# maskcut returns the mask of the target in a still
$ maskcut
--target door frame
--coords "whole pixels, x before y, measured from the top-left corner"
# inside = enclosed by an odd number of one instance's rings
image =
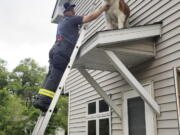
[[[145,107],[145,115],[146,131],[146,135],[157,135],[157,126],[156,115],[150,106],[145,102],[144,101]],[[127,100],[131,98],[140,97],[140,95],[134,90],[129,90],[131,91],[124,92],[123,95],[123,106],[122,104],[123,110],[123,132],[124,134],[122,135],[129,135],[128,118],[128,109]],[[145,84],[143,86],[148,92],[152,97],[154,97],[154,93],[153,82]]]

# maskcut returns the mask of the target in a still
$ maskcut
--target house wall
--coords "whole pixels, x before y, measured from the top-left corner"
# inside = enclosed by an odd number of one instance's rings
[[[157,129],[158,135],[180,135],[179,130],[177,108],[175,88],[174,84],[174,80],[173,67],[180,66],[180,0],[126,0],[131,10],[130,23],[130,27],[140,25],[151,24],[157,22],[162,22],[162,35],[160,39],[156,43],[156,53],[155,59],[142,64],[132,69],[133,74],[141,81],[154,81],[154,87],[155,99],[160,106],[161,110],[161,115],[157,117]],[[100,98],[94,89],[88,83],[77,70],[73,69],[67,81],[66,86],[67,91],[69,91],[70,98],[69,115],[69,135],[86,135],[86,104],[88,101]],[[111,73],[107,71],[98,71],[88,70],[91,74],[104,90],[109,94],[111,94],[112,99],[121,109],[122,103],[122,94],[127,90],[129,90],[129,86],[127,84],[119,74],[115,72]],[[77,5],[76,9],[78,14],[83,15],[87,14],[92,7],[93,2],[96,2],[97,7],[101,5],[101,0],[73,0],[71,1]],[[100,30],[105,29],[105,21],[102,15],[96,21],[92,22],[88,28],[88,31],[86,35],[86,39],[96,32]],[[113,111],[112,113],[112,135],[123,135],[122,122],[116,115]]]

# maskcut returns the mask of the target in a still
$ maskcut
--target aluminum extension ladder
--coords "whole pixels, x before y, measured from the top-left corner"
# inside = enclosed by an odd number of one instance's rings
[[[36,124],[32,133],[32,135],[44,135],[45,131],[47,127],[52,114],[57,103],[62,91],[66,80],[70,72],[77,55],[80,47],[82,45],[83,41],[85,35],[86,27],[84,24],[81,29],[80,37],[79,38],[72,53],[70,61],[62,77],[58,87],[51,103],[47,112],[45,113],[41,113]]]

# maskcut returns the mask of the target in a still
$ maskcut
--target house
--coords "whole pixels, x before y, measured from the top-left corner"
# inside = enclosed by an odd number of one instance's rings
[[[82,47],[72,70],[66,82],[66,88],[65,92],[69,94],[69,135],[180,135],[180,45],[180,0],[125,0],[131,9],[130,22],[130,28],[119,30],[110,30],[106,31],[106,22],[103,15],[96,20],[88,24],[88,27]],[[72,3],[76,4],[76,11],[78,15],[84,15],[101,6],[103,0],[71,0]],[[52,18],[52,22],[57,23],[62,16],[59,5],[68,0],[57,0]]]

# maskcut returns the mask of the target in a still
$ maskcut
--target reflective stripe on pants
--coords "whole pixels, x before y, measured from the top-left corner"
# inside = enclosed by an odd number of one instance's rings
[[[44,95],[52,98],[54,97],[55,93],[49,90],[45,89],[40,89],[38,94]]]

